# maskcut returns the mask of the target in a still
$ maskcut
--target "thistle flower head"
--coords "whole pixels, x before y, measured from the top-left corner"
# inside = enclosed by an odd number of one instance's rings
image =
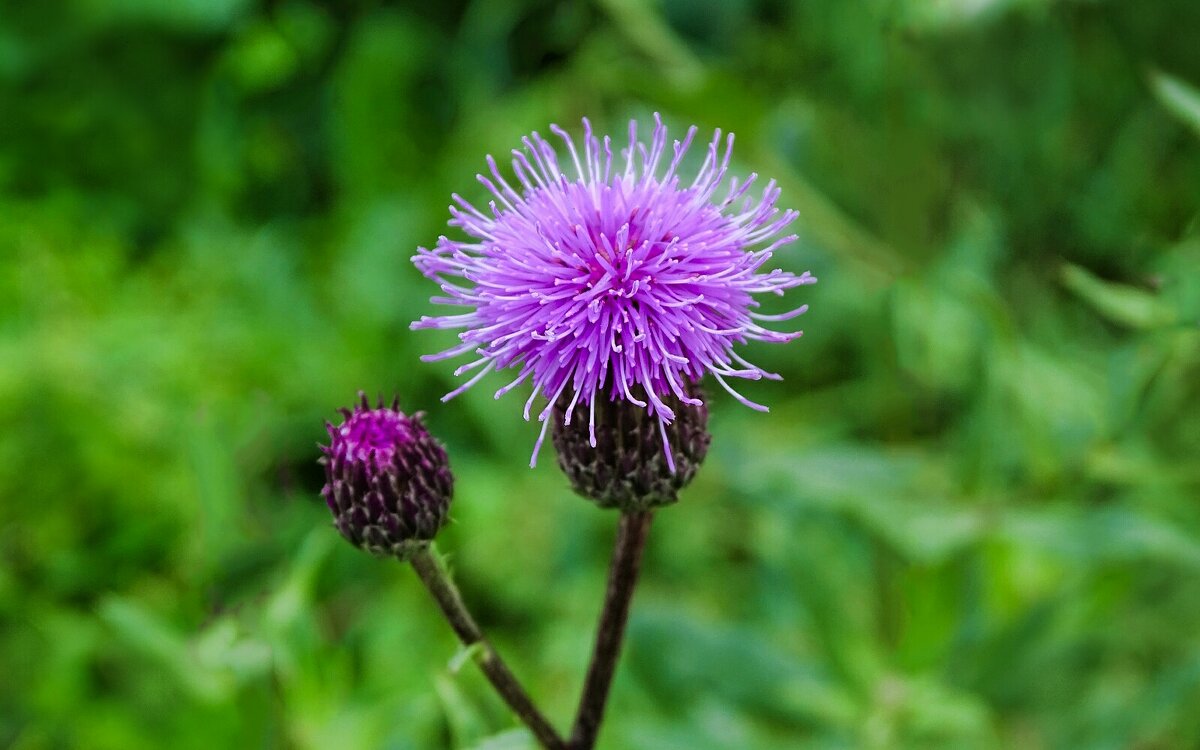
[[[331,444],[321,447],[327,480],[322,493],[333,515],[336,528],[352,544],[373,553],[405,559],[434,537],[445,521],[452,493],[453,480],[444,448],[426,429],[419,413],[409,417],[399,410],[397,402],[372,408],[365,395],[360,394],[360,402],[353,411],[342,409],[343,422],[339,425],[326,422]]]
[[[777,269],[761,272],[777,249],[797,238],[782,233],[798,214],[775,207],[780,191],[773,180],[752,196],[756,176],[727,179],[734,137],[714,133],[696,173],[688,181],[678,171],[698,129],[693,127],[668,150],[667,130],[657,115],[649,144],[639,141],[636,121],[630,123],[627,145],[615,156],[610,137],[597,138],[586,118],[581,149],[561,127],[549,126],[565,149],[566,161],[536,132],[523,139],[524,150],[513,150],[511,183],[489,155],[489,174],[477,176],[493,197],[484,211],[455,194],[450,223],[471,238],[465,241],[441,237],[433,249],[419,248],[413,263],[445,291],[434,302],[464,308],[459,314],[421,318],[413,328],[461,329],[459,345],[423,359],[430,361],[472,353],[476,356],[455,374],[476,373],[442,400],[455,397],[494,370],[515,369],[515,378],[495,392],[497,398],[527,380],[534,386],[523,410],[526,420],[539,393],[549,401],[537,416],[544,423],[531,463],[535,462],[551,416],[557,408],[566,422],[586,407],[590,445],[596,447],[596,411],[606,401],[622,401],[644,410],[657,427],[671,472],[675,470],[667,428],[677,417],[677,405],[699,406],[687,388],[708,373],[740,403],[765,412],[767,407],[749,401],[729,384],[728,378],[779,379],[744,359],[733,348],[750,340],[786,343],[801,332],[775,332],[762,325],[802,315],[807,305],[780,315],[760,315],[755,295],[772,294],[817,281],[808,273],[797,275]]]

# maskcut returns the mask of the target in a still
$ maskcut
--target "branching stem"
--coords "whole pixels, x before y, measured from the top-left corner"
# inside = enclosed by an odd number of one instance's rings
[[[520,719],[530,730],[541,745],[548,750],[566,750],[566,743],[533,702],[482,632],[466,607],[458,590],[432,544],[413,555],[410,562],[438,604],[463,646],[473,651],[475,660],[498,693]]]

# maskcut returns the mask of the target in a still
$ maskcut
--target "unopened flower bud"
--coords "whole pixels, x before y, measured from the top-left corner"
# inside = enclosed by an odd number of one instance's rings
[[[326,484],[321,492],[333,514],[335,527],[351,543],[374,554],[393,556],[405,561],[415,551],[427,545],[446,521],[452,494],[453,480],[444,448],[425,428],[420,413],[408,416],[399,410],[397,402],[372,408],[364,395],[360,394],[360,402],[353,411],[341,409],[344,420],[340,425],[326,424],[331,444],[321,447],[326,474]]]
[[[674,397],[665,400],[674,413],[674,419],[668,424],[652,413],[626,400],[597,397],[593,417],[591,405],[577,405],[567,425],[565,408],[555,408],[552,438],[558,454],[558,463],[577,493],[603,507],[613,507],[628,511],[642,511],[676,502],[678,491],[691,482],[707,453],[712,438],[707,429],[708,410],[698,397],[702,395],[697,385],[688,388],[695,403],[685,403]]]

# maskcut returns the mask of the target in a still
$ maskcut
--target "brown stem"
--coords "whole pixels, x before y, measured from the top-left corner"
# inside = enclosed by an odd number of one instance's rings
[[[496,690],[513,711],[530,730],[542,746],[548,750],[565,750],[566,743],[536,706],[492,646],[486,639],[466,607],[458,590],[432,545],[415,553],[411,559],[413,567],[437,602],[446,618],[464,646],[473,651],[475,660]]]
[[[570,750],[592,750],[596,742],[620,651],[637,580],[643,551],[653,516],[651,511],[621,513],[604,603],[599,620],[593,652],[569,743]]]

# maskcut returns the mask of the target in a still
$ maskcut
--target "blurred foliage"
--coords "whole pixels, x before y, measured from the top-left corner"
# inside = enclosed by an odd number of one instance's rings
[[[15,748],[525,748],[529,742],[472,668],[456,669],[454,640],[407,569],[364,557],[336,538],[318,496],[321,423],[360,388],[400,396],[448,441],[459,477],[454,523],[442,540],[484,625],[558,723],[567,724],[585,665],[614,519],[571,497],[551,461],[525,469],[535,429],[519,419],[519,397],[494,402],[485,388],[442,406],[453,368],[416,362],[447,339],[407,331],[433,290],[407,259],[444,230],[449,193],[481,194],[473,179],[486,153],[505,154],[525,132],[589,116],[610,129],[659,109],[671,124],[737,131],[739,169],[774,176],[801,217],[802,238],[779,262],[817,275],[803,341],[749,352],[787,378],[746,389],[774,409],[765,417],[716,398],[714,454],[681,504],[660,514],[602,744],[606,748],[1192,748],[1200,746],[1200,74],[1200,3],[1099,0],[491,0],[408,4],[358,0],[70,0],[5,4],[0,14],[0,619],[0,745]]]

